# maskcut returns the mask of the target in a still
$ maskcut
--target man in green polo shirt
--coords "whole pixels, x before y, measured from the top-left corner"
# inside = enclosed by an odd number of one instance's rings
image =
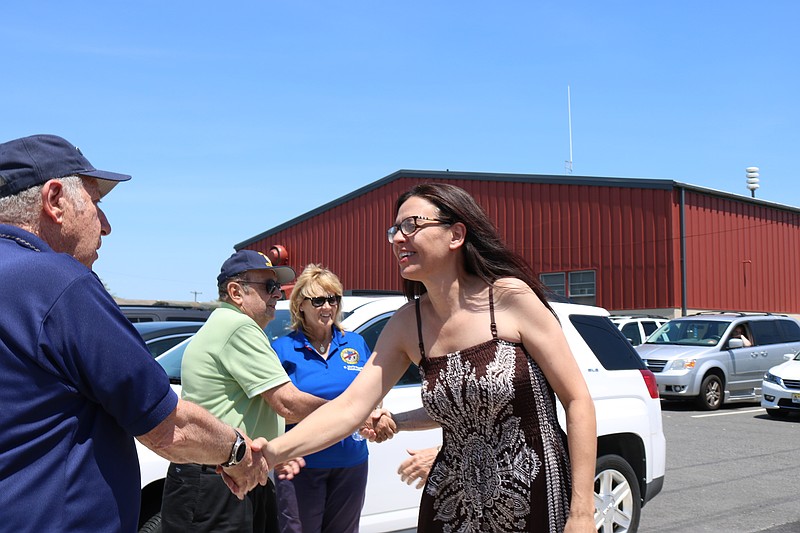
[[[186,348],[181,368],[183,397],[204,407],[223,421],[253,437],[275,438],[284,432],[284,418],[297,422],[326,401],[301,391],[292,384],[263,330],[275,316],[275,304],[280,298],[281,284],[291,281],[296,275],[289,266],[273,266],[265,255],[251,250],[243,250],[235,253],[224,262],[217,280],[221,306],[214,311]],[[257,487],[242,501],[230,496],[230,492],[212,465],[171,463],[165,483],[162,513],[163,532],[278,532],[277,512],[273,483]]]

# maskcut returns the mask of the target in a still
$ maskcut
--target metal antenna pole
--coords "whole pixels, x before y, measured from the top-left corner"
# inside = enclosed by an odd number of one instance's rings
[[[571,102],[570,87],[568,84],[568,113],[569,135],[569,160],[565,162],[566,173],[571,174],[573,170],[573,146],[572,135],[571,112]]]

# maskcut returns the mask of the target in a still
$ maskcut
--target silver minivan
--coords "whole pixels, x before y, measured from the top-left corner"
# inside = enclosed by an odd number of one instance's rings
[[[702,313],[670,320],[649,337],[646,342],[634,348],[655,376],[660,396],[665,399],[694,399],[701,409],[713,410],[730,401],[760,401],[762,379],[767,369],[785,361],[784,356],[800,351],[800,321],[784,315],[737,313]]]

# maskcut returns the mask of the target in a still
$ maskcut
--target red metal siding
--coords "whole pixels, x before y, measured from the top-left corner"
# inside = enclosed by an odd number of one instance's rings
[[[797,313],[800,309],[800,300],[797,289],[800,278],[797,267],[800,262],[800,216],[796,213],[691,191],[686,192],[686,238],[687,308],[704,309],[741,310]]]
[[[681,308],[680,231],[680,189],[642,188],[564,183],[466,179],[445,179],[471,192],[510,246],[526,258],[537,273],[595,270],[596,274],[596,304],[611,309]],[[685,195],[687,302],[688,309],[727,309],[800,313],[800,280],[796,269],[800,262],[800,213],[687,189]],[[400,290],[401,285],[394,258],[384,233],[392,222],[395,198],[421,180],[415,178],[401,177],[314,215],[247,247],[265,252],[274,244],[283,244],[288,249],[290,264],[299,272],[308,262],[321,262],[338,274],[347,288]]]
[[[675,306],[675,262],[672,258],[671,239],[664,234],[671,226],[672,191],[598,186],[455,179],[448,181],[469,191],[483,207],[506,241],[529,261],[537,273],[594,270],[596,274],[596,300],[598,305],[613,309]],[[322,262],[339,275],[346,288],[400,289],[400,279],[384,232],[393,220],[394,200],[419,179],[400,178],[254,243],[247,248],[265,251],[274,244],[283,244],[289,252],[290,264],[299,271],[310,262]]]

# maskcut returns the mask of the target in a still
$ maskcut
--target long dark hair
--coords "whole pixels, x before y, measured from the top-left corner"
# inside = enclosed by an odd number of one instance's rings
[[[437,217],[448,224],[460,222],[466,226],[466,236],[463,248],[464,266],[467,273],[478,276],[491,286],[500,277],[515,277],[525,282],[534,292],[549,310],[553,311],[547,301],[545,287],[534,274],[526,260],[506,246],[500,238],[497,230],[485,212],[469,193],[459,187],[444,183],[423,183],[414,186],[398,198],[395,205],[395,216],[401,207],[410,197],[419,197],[432,203],[438,210]],[[427,290],[421,282],[403,279],[403,292],[409,300],[424,294]]]

